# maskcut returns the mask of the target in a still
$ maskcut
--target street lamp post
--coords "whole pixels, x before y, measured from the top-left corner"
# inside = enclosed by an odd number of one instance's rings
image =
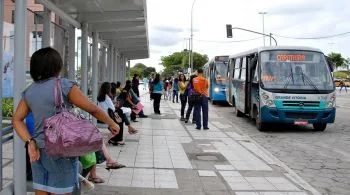
[[[264,15],[268,13],[266,12],[260,12],[258,13],[262,15],[263,32],[264,35],[265,33],[264,20]],[[265,36],[263,36],[263,43],[265,47]]]
[[[197,0],[193,0],[192,6],[191,9],[191,30],[190,41],[191,39],[190,44],[190,63],[189,61],[191,68],[191,72],[193,72],[193,11],[194,5],[196,1]]]

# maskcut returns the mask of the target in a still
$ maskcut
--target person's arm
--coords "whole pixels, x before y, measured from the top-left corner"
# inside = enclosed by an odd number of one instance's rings
[[[100,121],[101,121],[109,126],[109,128],[113,134],[118,134],[120,129],[118,125],[100,108],[89,100],[80,90],[77,86],[73,86],[70,91],[68,95],[69,99],[71,103],[89,113]]]
[[[29,108],[26,102],[22,99],[19,103],[16,110],[15,114],[12,119],[12,123],[14,127],[14,129],[20,138],[24,141],[28,141],[32,138],[24,122],[25,117],[28,115],[30,109]],[[37,146],[35,142],[36,141],[30,141],[28,145],[28,152],[31,163],[32,162],[39,160],[40,156],[40,154]]]
[[[132,101],[131,95],[129,94],[128,94],[126,99],[131,106],[132,104],[132,107],[136,107],[136,106]]]
[[[19,136],[23,141],[26,141],[30,139],[31,137],[31,136],[24,122],[25,117],[28,115],[30,109],[29,108],[26,102],[22,99],[19,103],[16,110],[15,114],[12,119],[12,123],[15,130]]]

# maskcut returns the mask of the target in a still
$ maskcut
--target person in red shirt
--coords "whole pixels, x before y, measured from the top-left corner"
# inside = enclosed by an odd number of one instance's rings
[[[203,126],[204,130],[208,130],[208,85],[209,87],[208,80],[204,77],[203,73],[203,69],[198,69],[197,72],[197,77],[193,79],[193,85],[195,93],[199,93],[202,95],[202,99],[200,103],[196,105],[194,110],[196,118],[196,129],[200,130],[201,128],[201,115],[200,111],[202,110],[203,116]]]

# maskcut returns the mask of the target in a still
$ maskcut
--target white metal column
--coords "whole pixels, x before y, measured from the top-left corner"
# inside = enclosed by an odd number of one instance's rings
[[[100,53],[101,58],[99,60],[99,87],[105,80],[106,82],[106,74],[107,70],[106,63],[106,47],[102,47],[101,50],[101,55]]]
[[[98,83],[98,68],[99,62],[98,55],[99,57],[98,50],[98,37],[99,33],[97,32],[93,32],[93,37],[92,54],[92,98],[95,103],[97,102]]]
[[[74,26],[70,25],[69,24],[68,34],[69,38],[68,36],[68,78],[72,80],[76,80],[75,60],[75,30]]]
[[[15,0],[15,20],[14,29],[15,33],[14,40],[14,94],[14,109],[16,109],[18,104],[21,99],[21,93],[25,87],[25,80],[26,76],[25,72],[26,66],[26,60],[27,54],[26,50],[27,38],[26,40],[27,32],[27,23],[26,19],[27,7],[27,0]],[[15,132],[14,135],[14,167],[13,171],[14,183],[14,194],[19,195],[26,194],[26,165],[24,162],[26,161],[24,143],[18,136]]]
[[[92,55],[92,98],[93,102],[97,103],[98,85],[98,80],[99,80],[98,76],[99,76],[98,72],[99,58],[98,60],[99,55],[98,50],[99,52],[98,45],[98,39],[99,33],[97,32],[93,32],[93,36]],[[94,124],[96,124],[96,120],[94,117],[93,120]]]
[[[117,77],[116,81],[122,82],[120,75],[121,71],[121,56],[120,58],[119,54],[117,54],[117,61],[116,70],[115,75],[116,73],[116,79]]]
[[[88,70],[87,66],[88,56],[88,24],[83,22],[81,32],[82,30],[81,45],[81,89],[84,94],[87,95],[88,89]]]
[[[0,3],[0,42],[0,46],[4,45],[3,44],[3,36],[4,12],[4,1],[1,0]],[[2,149],[2,125],[0,127],[0,151],[1,155],[0,162],[0,192],[2,191],[3,187],[3,172],[2,168],[3,164],[2,157],[3,156]],[[0,47],[0,70],[3,70],[3,47]],[[0,91],[0,124],[2,124],[2,95],[2,89]],[[1,72],[0,77],[0,83],[1,89],[2,87],[2,80],[3,75]]]
[[[112,80],[112,74],[113,58],[113,49],[112,44],[109,44],[107,56],[107,74],[106,76],[108,77],[108,81],[111,82]]]
[[[111,51],[112,52],[111,59],[111,70],[110,74],[111,78],[109,82],[116,82],[114,81],[115,77],[115,73],[114,75],[115,68],[115,64],[116,64],[115,60],[116,60],[115,56],[116,56],[115,52],[115,48],[113,47]]]
[[[119,76],[120,80],[124,83],[125,79],[124,77],[125,77],[124,69],[125,65],[125,61],[123,60],[126,58],[123,57],[122,56],[120,61],[122,62],[119,64],[119,71],[120,69]]]
[[[129,79],[131,75],[129,74],[131,74],[130,69],[130,60],[128,60],[128,77]]]
[[[42,45],[43,49],[45,47],[50,47],[51,45],[51,10],[44,8],[43,17],[43,30]]]
[[[119,61],[118,62],[119,57],[117,51],[117,49],[115,49],[114,54],[115,59],[114,62],[115,62],[113,70],[114,72],[113,71],[114,77],[113,82],[115,82],[119,81],[118,75],[118,71]]]

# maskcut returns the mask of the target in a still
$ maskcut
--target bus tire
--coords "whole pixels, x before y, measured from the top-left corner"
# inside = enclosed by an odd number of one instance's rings
[[[216,105],[217,103],[217,102],[211,99],[211,101],[212,105]]]
[[[326,129],[327,125],[326,123],[315,123],[314,125],[313,123],[314,130],[317,131],[324,131]]]
[[[244,115],[241,111],[240,112],[236,106],[235,107],[235,113],[236,117],[243,117]]]
[[[266,130],[266,123],[261,122],[260,115],[257,109],[255,111],[255,122],[258,130],[262,132]]]

